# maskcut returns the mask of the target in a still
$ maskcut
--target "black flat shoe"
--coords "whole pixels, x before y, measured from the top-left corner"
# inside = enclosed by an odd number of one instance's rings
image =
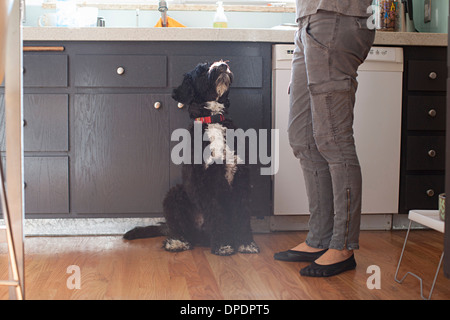
[[[345,271],[352,270],[356,268],[356,262],[353,255],[344,261],[329,265],[320,265],[314,262],[310,265],[300,270],[300,274],[303,276],[316,277],[328,277],[336,275],[341,273]]]
[[[324,250],[316,252],[310,252],[312,253],[306,252],[291,250],[289,250],[277,253],[274,254],[274,259],[277,260],[291,262],[313,262],[326,252],[329,249],[324,249]]]

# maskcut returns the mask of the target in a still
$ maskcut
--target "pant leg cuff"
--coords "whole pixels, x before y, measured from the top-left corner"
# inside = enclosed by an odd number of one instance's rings
[[[305,242],[308,246],[319,249],[328,249],[329,247],[329,245],[328,244],[324,244],[319,242],[311,241],[307,239],[306,238]]]
[[[341,242],[331,242],[329,248],[330,249],[342,250],[344,249],[351,250],[355,250],[359,249],[359,244],[357,243],[352,243],[345,245],[345,243]]]

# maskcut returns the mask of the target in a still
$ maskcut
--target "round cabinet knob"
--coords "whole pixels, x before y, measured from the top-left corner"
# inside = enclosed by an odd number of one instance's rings
[[[161,102],[155,102],[154,104],[154,108],[157,109],[159,109],[161,106]]]
[[[125,70],[123,67],[118,67],[116,71],[118,75],[120,75],[124,74]]]
[[[177,105],[179,109],[182,109],[184,106],[185,105],[181,103],[177,103],[179,104]]]
[[[429,78],[433,80],[435,80],[437,77],[437,73],[436,72],[432,72],[429,74]]]
[[[432,149],[433,150],[429,150],[428,153],[428,155],[433,158],[436,156],[436,151]]]
[[[430,189],[426,191],[427,196],[432,197],[433,197],[435,193],[433,189]]]
[[[437,112],[436,111],[435,109],[431,109],[428,111],[428,115],[433,118],[436,117]]]

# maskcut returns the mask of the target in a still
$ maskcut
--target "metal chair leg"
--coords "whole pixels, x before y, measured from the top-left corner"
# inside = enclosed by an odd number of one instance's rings
[[[425,300],[431,300],[431,298],[436,282],[441,265],[443,260],[444,255],[444,251],[441,255],[440,259],[435,275],[430,292],[428,298],[426,298],[423,294],[423,282],[422,278],[415,274],[411,272],[407,272],[400,281],[397,277],[399,271],[400,265],[402,261],[408,238],[411,227],[412,221],[410,221],[407,233],[405,239],[403,247],[396,271],[394,279],[395,279],[395,281],[401,284],[408,275],[410,275],[414,277],[419,280],[420,288],[420,294],[422,299]]]
[[[394,278],[396,282],[401,283],[402,283],[406,275],[400,280],[397,279],[397,277],[401,262],[402,262],[403,257],[407,242],[409,235],[410,230],[412,222],[411,220],[409,223],[409,225],[402,250],[399,260],[398,264]]]

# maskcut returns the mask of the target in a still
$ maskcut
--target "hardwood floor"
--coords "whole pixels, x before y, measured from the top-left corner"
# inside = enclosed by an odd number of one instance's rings
[[[301,277],[298,270],[308,263],[287,263],[273,260],[273,252],[289,249],[306,237],[306,232],[289,232],[255,235],[255,239],[261,248],[261,253],[257,255],[238,254],[227,257],[212,256],[208,248],[196,248],[190,251],[178,253],[169,253],[161,249],[161,238],[125,241],[120,237],[107,236],[97,237],[44,237],[26,238],[25,244],[26,260],[25,270],[26,280],[26,299],[234,299],[252,300],[257,299],[326,299],[381,299],[385,300],[408,299],[420,299],[418,280],[409,276],[402,285],[394,282],[394,275],[406,232],[402,231],[362,231],[360,239],[361,248],[355,255],[358,265],[356,269],[331,278],[315,278]],[[424,278],[424,295],[428,294],[443,246],[443,235],[434,231],[412,231],[400,272],[400,277],[409,270],[418,274]],[[445,278],[441,269],[433,296],[434,300],[450,300],[450,279]],[[381,289],[368,289],[366,282],[373,273],[367,273],[367,268],[372,265],[380,266]],[[70,265],[80,266],[81,289],[68,289],[67,284],[73,274],[66,271]],[[7,267],[6,244],[0,244],[0,279],[7,279]],[[7,299],[9,290],[5,287],[0,287],[0,299]]]

